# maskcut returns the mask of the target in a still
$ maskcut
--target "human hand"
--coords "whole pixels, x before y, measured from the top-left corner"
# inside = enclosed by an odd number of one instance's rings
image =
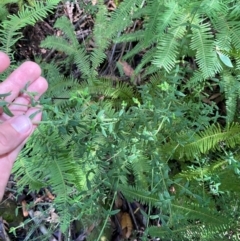
[[[42,94],[46,91],[48,86],[47,81],[41,76],[41,69],[36,63],[27,61],[15,70],[4,82],[0,83],[0,94],[12,93],[10,95],[4,98],[4,100],[11,104],[8,105],[9,110],[13,113],[14,117],[10,117],[4,113],[0,106],[0,180],[0,200],[2,199],[7,182],[14,162],[27,139],[33,132],[36,127],[29,118],[30,115],[36,112],[40,108],[33,107],[29,107],[31,99],[26,93],[21,93],[21,90],[29,83],[27,90],[29,92],[37,92],[37,95],[33,99],[38,100]],[[7,69],[9,67],[10,61],[7,55],[1,52],[0,53],[0,73]],[[41,121],[41,113],[39,113],[34,116],[34,121]],[[22,105],[13,105],[17,103]]]

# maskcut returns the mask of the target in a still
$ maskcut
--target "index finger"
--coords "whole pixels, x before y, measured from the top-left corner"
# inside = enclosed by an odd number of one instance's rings
[[[4,82],[0,84],[0,94],[11,92],[11,95],[6,97],[5,100],[9,102],[13,101],[15,98],[19,96],[21,90],[25,87],[27,83],[31,84],[32,83],[39,78],[41,74],[41,70],[39,66],[35,63],[30,61],[28,61],[24,63],[19,67],[12,73],[9,76]]]

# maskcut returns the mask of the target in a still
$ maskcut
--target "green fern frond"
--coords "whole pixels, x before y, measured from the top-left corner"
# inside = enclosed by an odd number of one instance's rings
[[[231,47],[231,39],[232,31],[229,25],[229,24],[228,20],[224,17],[219,16],[217,20],[214,23],[214,25],[217,31],[216,38],[216,43],[219,48],[223,50],[230,51]]]
[[[116,37],[118,33],[122,31],[131,24],[132,19],[134,18],[134,14],[142,4],[142,1],[140,0],[123,0],[125,1],[121,1],[121,2],[119,5],[115,10],[111,16],[110,21],[109,27],[110,29],[108,30],[111,35],[108,35],[112,38]],[[121,19],[123,21],[118,21]]]
[[[55,8],[60,1],[61,0],[47,0],[45,3],[41,2],[36,2],[36,4],[34,8],[24,8],[20,11],[19,11],[18,15],[10,15],[8,19],[3,21],[1,24],[0,35],[1,48],[0,49],[4,51],[5,53],[10,54],[12,50],[12,46],[21,38],[21,32],[19,32],[20,29],[28,25],[34,25],[37,21],[41,20],[49,14]]]
[[[178,41],[183,34],[180,34],[179,29],[174,29],[180,27],[184,31],[185,27],[184,26],[186,20],[180,9],[177,2],[173,1],[166,2],[165,4],[160,3],[156,3],[156,1],[149,1],[145,7],[145,11],[139,10],[143,15],[145,19],[144,24],[145,32],[149,31],[143,35],[141,30],[137,31],[134,33],[126,34],[118,38],[115,42],[128,41],[140,41],[122,58],[125,60],[133,56],[138,53],[143,49],[151,48],[150,52],[153,53],[157,51],[159,54],[154,56],[147,51],[143,57],[143,61],[136,71],[137,74],[140,68],[144,65],[150,62],[155,58],[153,62],[157,67],[161,66],[166,67],[169,71],[174,64],[177,53],[177,48],[179,45]],[[154,45],[160,38],[158,46],[159,50],[158,51]],[[172,41],[169,46],[168,41]],[[166,28],[169,28],[166,34]],[[169,51],[165,49],[166,45]],[[181,20],[184,22],[181,22],[180,18],[184,18]],[[180,25],[183,23],[183,26]],[[170,65],[167,63],[170,62]],[[177,14],[181,12],[181,14]]]
[[[155,194],[150,194],[152,193],[146,190],[140,190],[132,186],[120,185],[118,187],[119,191],[121,191],[126,198],[130,201],[138,200],[139,201],[143,204],[145,204],[157,207],[161,206],[159,197]]]
[[[221,149],[221,141],[227,146],[232,148],[240,143],[240,137],[235,133],[239,133],[240,129],[240,125],[238,123],[234,123],[227,126],[224,130],[218,125],[213,125],[208,127],[203,131],[196,134],[192,132],[193,133],[185,133],[177,135],[178,142],[169,143],[164,146],[163,151],[169,155],[173,155],[174,152],[174,158],[180,159],[185,156],[188,158],[195,158],[193,157],[202,153],[207,153],[208,151],[212,151]]]
[[[83,78],[86,77],[90,78],[92,75],[90,70],[90,66],[89,57],[86,52],[86,51],[78,42],[74,33],[72,25],[69,20],[65,17],[62,17],[57,20],[54,26],[54,27],[62,29],[62,31],[66,34],[67,40],[63,37],[48,36],[46,39],[41,42],[41,47],[48,48],[52,48],[64,53],[70,57],[74,57],[74,62],[82,73],[83,74]]]
[[[152,42],[153,44],[153,39],[149,38],[149,36],[152,36],[157,35],[162,32],[162,31],[158,29],[159,25],[162,26],[163,30],[164,30],[166,26],[161,22],[161,24],[157,24],[159,23],[160,12],[162,11],[163,6],[161,2],[157,2],[153,0],[152,1],[148,1],[148,5],[145,15],[146,13],[147,18],[151,19],[151,21],[147,21],[144,27],[146,30],[145,32],[143,41],[145,46],[149,46]],[[174,9],[175,8],[171,9],[174,13]],[[163,17],[164,19],[164,16],[160,16]],[[166,23],[169,24],[169,23],[170,22]]]
[[[40,47],[47,48],[52,48],[58,51],[61,51],[67,53],[68,55],[72,55],[74,54],[76,50],[73,46],[69,44],[69,41],[63,38],[54,36],[49,36],[43,40]]]
[[[223,84],[226,101],[227,115],[227,122],[230,123],[234,121],[235,113],[236,115],[237,104],[237,100],[239,96],[239,94],[238,92],[240,87],[240,83],[238,79],[229,72],[225,71],[223,71],[221,76]]]
[[[16,162],[13,171],[15,171],[17,177],[21,177],[20,184],[28,183],[33,189],[31,190],[37,190],[42,187],[50,186],[53,192],[56,196],[54,203],[61,218],[61,227],[63,231],[67,228],[71,218],[70,209],[71,196],[74,189],[82,190],[83,180],[85,180],[85,173],[79,172],[76,169],[72,151],[67,149],[66,146],[69,145],[70,138],[65,135],[61,134],[61,130],[56,126],[49,130],[48,135],[42,135],[46,127],[40,125],[31,138],[33,141],[28,142],[20,157],[20,160]],[[25,174],[25,170],[30,173],[35,173],[34,177]],[[57,155],[53,155],[51,154],[57,151]],[[36,146],[33,151],[32,146]],[[44,147],[44,153],[41,147]],[[34,181],[33,184],[29,182]]]
[[[189,168],[189,169],[183,171],[176,176],[176,177],[180,177],[189,180],[194,180],[203,178],[205,176],[211,176],[216,174],[217,175],[221,173],[225,173],[225,174],[230,171],[226,167],[227,161],[223,160],[218,160],[220,161],[212,161],[207,165],[205,165],[202,167]]]
[[[83,74],[83,78],[91,78],[93,75],[95,78],[96,73],[91,72],[90,65],[89,57],[86,53],[85,49],[84,49],[80,47],[79,48],[75,50],[74,57],[74,61],[77,66],[82,73]]]
[[[168,32],[160,37],[161,37],[157,47],[157,53],[153,62],[153,64],[154,64],[160,68],[162,67],[168,72],[170,72],[175,65],[179,51],[180,44],[179,40],[185,35],[186,31],[186,26],[184,25],[187,21],[189,16],[187,15],[182,15],[182,12],[181,14],[176,16],[176,18]]]
[[[69,20],[64,16],[56,20],[54,27],[55,28],[57,28],[63,31],[64,35],[64,36],[59,37],[53,36],[49,36],[44,40],[41,43],[41,47],[48,48],[52,48],[57,50],[61,52],[62,51],[71,56],[74,55],[75,52],[80,46],[74,33],[74,29],[72,25]]]
[[[122,31],[128,26],[130,25],[133,17],[133,10],[134,12],[133,6],[139,6],[142,2],[139,0],[126,0],[121,2],[121,3],[115,10],[111,15],[110,19],[108,19],[107,14],[107,10],[105,5],[101,3],[99,6],[99,10],[97,14],[96,24],[93,34],[96,45],[91,55],[92,71],[96,71],[101,63],[106,57],[105,50],[110,45],[110,40],[116,37]],[[120,18],[123,21],[119,21]]]
[[[48,176],[52,177],[47,181],[49,185],[50,186],[51,186],[54,194],[56,194],[55,205],[57,205],[57,210],[61,216],[62,217],[61,224],[61,228],[64,232],[67,228],[71,218],[71,216],[69,212],[70,195],[72,191],[71,185],[76,184],[77,184],[75,179],[74,181],[74,175],[71,175],[75,172],[74,163],[70,163],[66,161],[66,157],[62,156],[58,156],[57,159],[53,157],[52,160],[49,160],[51,164],[47,167],[48,171],[47,176]],[[51,175],[54,173],[54,176]]]
[[[240,31],[239,23],[237,18],[238,18],[239,11],[236,5],[235,8],[228,8],[228,13],[225,13],[225,11],[222,12],[221,15],[214,19],[213,24],[217,31],[216,37],[218,46],[222,49],[228,51],[233,47],[229,45],[232,44],[235,49],[239,49],[240,45],[239,43]]]
[[[227,146],[232,147],[233,147],[239,143],[240,139],[236,134],[240,129],[240,125],[237,123],[231,125],[226,127],[227,128],[223,131],[222,131],[220,126],[218,125],[213,125],[208,128],[204,131],[200,132],[196,137],[198,137],[193,142],[186,145],[183,149],[187,150],[186,151],[186,156],[188,151],[193,155],[193,153],[205,153],[209,151],[209,150],[220,149],[220,142],[224,142]]]
[[[2,21],[6,19],[8,14],[9,14],[8,10],[7,9],[3,4],[2,6],[0,2],[0,21]]]
[[[200,5],[200,9],[197,11],[200,12],[206,15],[210,18],[213,19],[218,20],[218,18],[227,14],[229,9],[228,7],[228,3],[227,1],[223,2],[218,0],[211,1],[203,0]]]
[[[41,171],[37,172],[34,172],[34,176],[32,171],[36,168],[36,163],[33,162],[24,156],[22,151],[18,159],[18,162],[15,163],[13,171],[14,171],[16,176],[20,177],[21,176],[22,178],[18,180],[18,186],[22,188],[23,188],[26,183],[28,183],[31,190],[39,190],[43,187],[45,186],[45,182],[39,181],[41,180],[40,178],[42,174]]]
[[[185,203],[183,204],[180,199],[179,201],[175,202],[174,201],[171,205],[173,213],[177,212],[179,216],[182,212],[182,214],[187,216],[189,220],[200,220],[204,222],[206,224],[210,223],[217,225],[221,225],[226,223],[226,217],[222,216],[214,210],[212,210],[209,208],[207,209],[196,204],[189,203]]]
[[[132,42],[137,41],[143,39],[145,30],[139,30],[131,33],[126,33],[122,35],[117,37],[114,39],[114,43],[119,43],[123,42],[127,43],[128,42]]]
[[[236,21],[229,21],[229,25],[231,30],[231,35],[233,46],[237,49],[239,49],[240,47],[240,40],[239,42],[240,34],[240,28],[239,23],[236,19]]]
[[[55,105],[53,106],[57,106],[62,110],[68,106],[69,104],[70,93],[80,87],[76,80],[72,77],[67,78],[62,75],[58,66],[57,66],[52,62],[48,63],[44,62],[41,62],[41,60],[37,60],[37,61],[41,67],[43,74],[48,81],[49,85],[48,89],[44,96],[44,98],[41,98],[41,103],[46,103],[47,100],[50,99],[49,103],[51,103]]]
[[[63,36],[69,40],[71,45],[75,48],[77,48],[79,45],[78,41],[75,34],[74,33],[74,28],[73,26],[67,17],[63,16],[63,17],[57,19],[56,23],[54,24],[54,28],[58,28],[59,29],[63,32],[65,36]]]
[[[139,186],[145,189],[146,190],[148,189],[149,181],[148,179],[151,168],[151,163],[143,154],[139,154],[139,156],[134,153],[133,157],[134,156],[135,158],[131,161],[131,165],[130,169],[133,171],[134,179],[136,186]],[[128,158],[131,159],[131,157]]]
[[[96,95],[105,99],[114,100],[119,100],[119,103],[115,102],[115,104],[120,105],[117,107],[120,107],[122,102],[124,101],[130,105],[133,101],[132,99],[134,96],[137,97],[139,96],[139,93],[135,90],[127,83],[118,81],[114,84],[112,79],[102,78],[97,79],[99,80],[91,81],[85,81],[80,83],[81,89],[89,88],[88,89],[89,93],[94,96],[95,95],[96,97]]]
[[[148,233],[153,237],[161,237],[162,239],[173,240],[183,241],[196,240],[208,241],[219,240],[224,241],[230,237],[230,230],[237,230],[237,224],[230,224],[229,222],[219,225],[213,223],[206,225],[198,222],[194,223],[181,221],[181,222],[172,228],[171,229],[165,226],[161,227],[152,226],[147,229]],[[238,239],[237,235],[233,235],[230,240],[237,241]]]
[[[157,29],[157,34],[160,34],[160,36],[163,34],[167,27],[173,27],[172,23],[173,24],[177,24],[175,20],[179,17],[180,17],[179,12],[181,11],[181,7],[180,7],[178,2],[173,0],[170,1],[166,2],[165,1],[164,7],[163,5],[161,9],[163,12],[164,13],[158,16],[158,21],[159,21]],[[182,22],[178,22],[179,26],[181,23]],[[176,27],[177,25],[173,26]],[[154,7],[153,5],[152,7]],[[158,6],[159,8],[159,5]]]
[[[239,70],[240,70],[240,58],[236,59],[236,69]],[[240,77],[238,74],[238,80],[240,79],[239,77]]]
[[[207,78],[212,77],[222,69],[221,65],[219,61],[216,53],[214,50],[215,47],[214,44],[213,36],[211,32],[211,27],[209,23],[203,23],[203,20],[197,18],[197,19],[198,20],[193,22],[194,26],[192,26],[192,35],[190,47],[194,50],[196,51],[196,61],[203,76],[203,78]]]
[[[96,16],[95,25],[93,32],[93,36],[95,44],[95,48],[91,54],[91,58],[90,59],[92,63],[92,69],[96,71],[102,61],[106,58],[105,49],[108,47],[110,38],[109,37],[111,34],[109,27],[107,8],[104,4],[99,4],[99,10]]]
[[[197,70],[193,72],[193,74],[189,80],[186,84],[186,87],[190,89],[190,88],[194,88],[196,91],[196,95],[199,96],[199,92],[200,94],[203,90],[204,86],[203,81],[204,83],[204,78],[201,71]]]

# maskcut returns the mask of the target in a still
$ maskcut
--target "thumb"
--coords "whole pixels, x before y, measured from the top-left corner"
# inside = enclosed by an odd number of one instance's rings
[[[30,134],[33,126],[30,120],[27,116],[23,115],[19,116],[17,116],[12,118],[0,125],[0,155],[2,155],[10,152],[13,150],[23,142]]]

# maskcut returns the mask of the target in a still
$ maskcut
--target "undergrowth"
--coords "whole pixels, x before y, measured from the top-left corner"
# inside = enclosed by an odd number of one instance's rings
[[[142,240],[147,240],[148,235],[166,240],[238,240],[238,204],[240,167],[239,160],[240,129],[238,108],[240,56],[238,51],[240,43],[239,3],[231,0],[225,1],[157,1],[127,0],[120,3],[113,12],[109,12],[102,1],[98,1],[93,31],[86,41],[94,41],[93,50],[87,50],[85,41],[81,42],[75,37],[73,24],[65,17],[58,18],[54,27],[62,32],[61,36],[48,36],[41,44],[41,48],[49,48],[65,56],[60,60],[52,59],[49,63],[37,58],[49,83],[49,90],[40,102],[43,106],[43,120],[24,148],[14,166],[14,172],[20,192],[27,184],[31,191],[38,191],[44,187],[49,187],[56,196],[53,205],[59,214],[61,231],[67,236],[72,220],[80,220],[84,228],[94,223],[100,225],[100,232],[91,240],[100,240],[109,218],[117,212],[114,208],[114,198],[119,192],[130,202],[136,201],[148,207],[147,212],[140,210],[147,221]],[[21,36],[19,31],[28,24],[34,24],[48,14],[59,1],[49,0],[44,3],[36,2],[33,8],[25,7],[16,15],[5,15],[0,26],[1,49],[10,55],[14,52],[14,45]],[[110,79],[105,77],[103,67],[110,59],[106,53],[114,46],[122,46],[124,54],[121,59],[115,60],[115,73]],[[127,81],[122,80],[117,61],[126,61],[131,64],[135,55],[141,55],[141,60]],[[206,90],[218,88],[225,101],[226,115],[221,115],[218,105],[213,101],[207,102],[203,100],[209,97]],[[71,74],[71,66],[76,66],[80,74],[77,80]],[[140,19],[143,23],[140,29],[134,29],[134,23]],[[70,68],[63,74],[61,70],[63,66]],[[0,5],[2,11],[8,10]],[[132,46],[129,52],[126,46]],[[159,225],[152,225],[156,221]]]

